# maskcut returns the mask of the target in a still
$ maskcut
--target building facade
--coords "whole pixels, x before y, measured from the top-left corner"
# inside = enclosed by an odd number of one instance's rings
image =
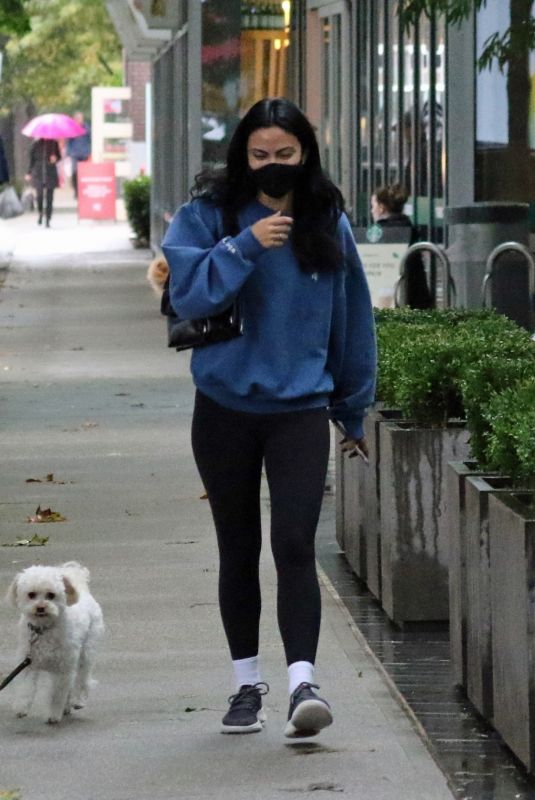
[[[493,0],[459,27],[446,27],[441,17],[422,17],[417,25],[405,30],[399,18],[397,0],[280,0],[262,3],[249,0],[123,0],[121,21],[113,11],[119,0],[108,0],[108,8],[131,58],[152,60],[152,103],[153,244],[157,248],[169,218],[179,204],[186,201],[196,174],[203,168],[223,162],[227,143],[240,117],[253,102],[265,96],[288,96],[304,109],[317,130],[324,166],[343,191],[351,218],[356,225],[368,224],[370,196],[376,188],[388,183],[402,182],[409,196],[407,210],[425,238],[445,242],[444,208],[480,201],[511,200],[531,201],[535,188],[531,181],[535,143],[535,106],[529,93],[524,149],[518,151],[512,118],[519,97],[507,75],[495,68],[479,73],[475,61],[487,36],[508,26],[508,3]],[[535,66],[529,56],[525,64],[530,82]],[[126,32],[125,5],[132,10]],[[520,172],[525,176],[521,184],[513,178]],[[504,181],[504,168],[513,179]]]

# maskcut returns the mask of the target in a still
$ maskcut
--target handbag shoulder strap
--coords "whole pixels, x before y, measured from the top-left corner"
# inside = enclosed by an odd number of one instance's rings
[[[168,274],[164,285],[162,294],[161,298],[160,309],[161,314],[165,316],[175,316],[175,313],[171,305],[170,300],[169,286],[170,284],[170,274]]]

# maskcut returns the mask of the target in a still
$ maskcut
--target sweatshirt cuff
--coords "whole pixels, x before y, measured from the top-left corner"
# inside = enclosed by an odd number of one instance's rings
[[[356,439],[360,439],[364,437],[363,425],[363,421],[364,417],[358,417],[350,420],[343,420],[342,423],[346,431],[348,438]]]
[[[252,232],[250,227],[248,227],[235,237],[232,238],[232,241],[238,249],[243,258],[247,260],[253,261],[265,252],[267,248],[264,247],[256,238]]]

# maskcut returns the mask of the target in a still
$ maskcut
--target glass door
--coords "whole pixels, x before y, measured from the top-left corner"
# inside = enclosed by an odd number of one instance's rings
[[[321,107],[320,111],[319,140],[323,166],[331,178],[341,190],[348,201],[351,195],[350,173],[349,120],[348,110],[349,104],[349,81],[350,71],[348,61],[349,14],[345,3],[339,2],[318,7],[320,43]]]

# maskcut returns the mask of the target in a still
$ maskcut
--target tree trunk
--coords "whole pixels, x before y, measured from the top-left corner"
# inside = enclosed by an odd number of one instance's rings
[[[522,29],[530,18],[533,0],[510,0],[512,53],[508,65],[507,87],[508,103],[508,121],[509,143],[518,152],[529,150],[529,111],[531,88],[531,83],[529,69],[529,53],[526,48],[521,48],[515,45],[522,36]]]

